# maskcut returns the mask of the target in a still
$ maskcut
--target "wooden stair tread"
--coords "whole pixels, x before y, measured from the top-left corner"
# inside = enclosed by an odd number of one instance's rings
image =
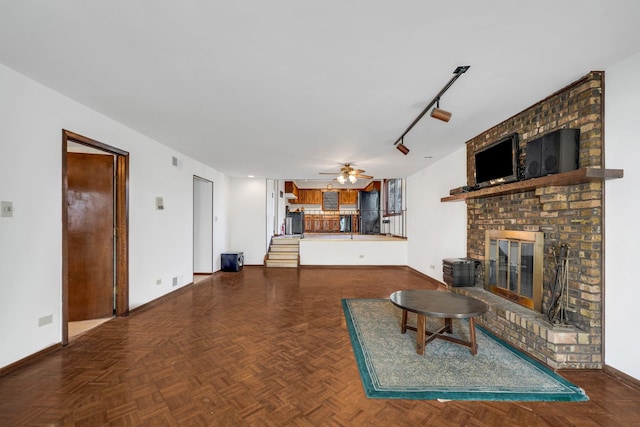
[[[300,238],[272,237],[267,255],[265,258],[265,267],[280,267],[297,268],[298,266],[299,252],[299,246]]]

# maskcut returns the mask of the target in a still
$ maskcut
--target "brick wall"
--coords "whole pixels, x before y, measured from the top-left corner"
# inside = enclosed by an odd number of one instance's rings
[[[467,256],[485,262],[484,233],[489,229],[544,231],[544,248],[545,258],[543,302],[543,311],[547,310],[555,268],[553,248],[565,244],[569,245],[569,289],[571,313],[570,320],[580,334],[580,343],[572,343],[566,350],[568,361],[555,367],[600,368],[602,359],[601,337],[602,331],[602,267],[603,187],[601,181],[576,185],[546,187],[514,194],[467,200]],[[467,186],[475,185],[473,155],[475,151],[514,132],[520,135],[520,165],[524,166],[524,148],[527,142],[560,128],[580,128],[580,167],[603,167],[603,122],[604,72],[591,72],[582,78],[467,142]],[[513,337],[510,341],[527,341],[530,337]],[[538,351],[545,343],[531,344]]]

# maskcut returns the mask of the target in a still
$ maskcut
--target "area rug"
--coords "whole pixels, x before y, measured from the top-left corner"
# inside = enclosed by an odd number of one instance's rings
[[[438,400],[532,401],[584,401],[588,399],[584,391],[560,376],[545,366],[492,335],[476,325],[478,355],[472,356],[468,348],[443,340],[437,339],[427,344],[424,355],[418,355],[415,348],[416,336],[414,330],[400,334],[401,311],[387,299],[343,299],[342,302],[347,325],[366,396],[370,398]],[[467,340],[469,331],[467,321],[453,318],[453,334]],[[442,323],[442,319],[427,318],[427,329],[435,330]],[[415,322],[415,315],[409,312],[409,321]]]

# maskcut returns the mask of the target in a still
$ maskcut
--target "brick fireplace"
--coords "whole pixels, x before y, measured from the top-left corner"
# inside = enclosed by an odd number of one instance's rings
[[[552,179],[536,178],[542,182],[539,186],[519,185],[524,182],[505,184],[513,190],[493,193],[490,189],[465,194],[461,199],[467,202],[467,257],[479,260],[482,266],[487,265],[486,234],[491,230],[540,233],[544,235],[540,309],[527,308],[484,289],[484,276],[489,273],[482,267],[476,287],[454,288],[455,291],[471,295],[488,303],[491,310],[478,322],[511,343],[553,368],[602,368],[602,352],[603,240],[603,179],[584,179],[594,170],[604,168],[603,153],[603,128],[604,72],[591,72],[582,78],[472,139],[467,142],[467,186],[474,186],[474,152],[515,131],[520,135],[520,165],[524,167],[524,148],[527,142],[558,129],[571,128],[580,130],[579,158],[581,171],[586,168],[587,172],[576,173],[581,179]],[[571,307],[568,325],[558,326],[549,322],[543,314],[550,304],[554,272],[553,253],[561,245],[572,247],[568,259],[568,300]],[[454,201],[455,196],[442,201]]]

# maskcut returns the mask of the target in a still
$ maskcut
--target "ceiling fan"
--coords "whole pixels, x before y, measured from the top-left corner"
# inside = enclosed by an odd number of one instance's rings
[[[352,183],[352,184],[356,182],[358,178],[365,179],[372,179],[374,176],[364,175],[365,170],[353,168],[350,163],[346,163],[341,167],[339,172],[320,172],[320,174],[329,175],[337,175],[336,179],[340,184],[344,184],[347,180]]]

